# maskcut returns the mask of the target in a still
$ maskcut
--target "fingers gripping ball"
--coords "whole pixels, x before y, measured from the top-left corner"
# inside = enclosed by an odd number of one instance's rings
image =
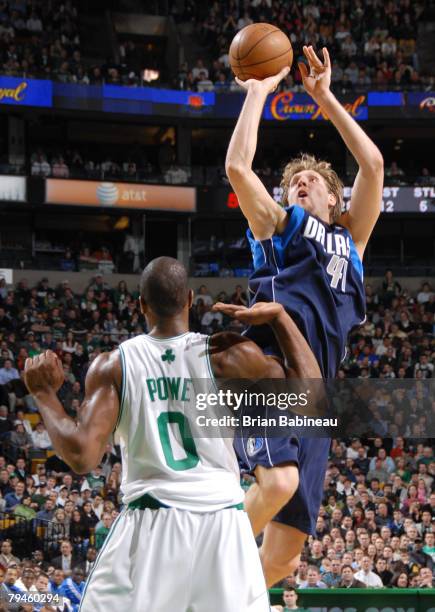
[[[232,41],[229,52],[230,63],[233,73],[242,81],[253,79],[261,80],[279,73],[284,67],[292,65],[293,57],[293,52],[290,40],[281,30],[272,25],[264,23],[253,23],[239,31]]]

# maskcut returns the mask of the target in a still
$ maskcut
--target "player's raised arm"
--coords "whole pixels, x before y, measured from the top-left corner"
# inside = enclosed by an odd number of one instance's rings
[[[228,148],[225,167],[230,182],[238,198],[241,210],[246,218],[255,238],[260,240],[270,238],[277,230],[282,231],[286,218],[286,214],[282,207],[274,201],[259,178],[252,169],[252,163],[256,151],[258,130],[263,108],[268,94],[272,92],[283,78],[288,74],[289,68],[284,68],[278,75],[261,80],[250,79],[244,82],[236,79],[240,86],[247,90],[247,95]]]
[[[323,63],[317,56],[313,47],[304,47],[303,51],[308,61],[310,73],[304,63],[299,64],[304,86],[306,90],[320,107],[327,115],[339,132],[349,150],[357,161],[359,169],[353,188],[352,197],[349,211],[343,214],[338,223],[348,227],[361,259],[374,226],[380,214],[382,195],[384,172],[382,155],[378,148],[357,123],[345,110],[330,90],[331,72],[331,63],[328,50],[323,48]]]
[[[57,395],[64,380],[63,368],[60,360],[51,350],[26,360],[25,369],[25,383],[35,399],[49,435],[57,454],[77,473],[87,473],[96,467],[104,453],[106,445],[116,425],[119,412],[119,393],[121,382],[121,368],[117,351],[102,354],[93,361],[86,378],[85,389],[85,398],[82,404],[76,421],[67,415]]]
[[[220,303],[214,305],[212,309],[219,311],[250,325],[258,325],[269,324],[275,335],[285,358],[284,366],[275,358],[264,355],[260,348],[255,343],[235,334],[217,334],[212,337],[212,362],[216,376],[222,378],[247,378],[251,379],[284,378],[318,379],[322,378],[320,369],[312,350],[294,322],[280,303],[258,303],[250,308]]]

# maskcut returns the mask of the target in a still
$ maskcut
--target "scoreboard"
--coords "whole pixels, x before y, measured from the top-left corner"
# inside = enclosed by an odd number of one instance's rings
[[[426,214],[435,213],[435,186],[425,186],[386,186],[383,190],[383,198],[381,204],[381,211],[386,214],[405,213],[413,213]],[[211,187],[198,190],[198,212],[219,212],[224,213],[239,212],[239,205],[237,197],[230,187]],[[267,188],[275,201],[281,203],[282,197],[282,188],[278,186],[272,186]],[[344,210],[348,209],[351,199],[352,187],[346,186],[344,190]]]
[[[388,186],[383,188],[383,198],[381,204],[381,212],[386,213],[435,213],[435,186],[430,186],[398,187]],[[351,199],[351,194],[352,188],[346,186],[344,190],[345,209],[348,209]]]

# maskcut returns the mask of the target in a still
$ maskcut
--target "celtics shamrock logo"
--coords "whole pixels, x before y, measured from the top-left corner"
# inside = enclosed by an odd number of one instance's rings
[[[172,350],[173,349],[167,349],[164,354],[161,355],[161,357],[162,361],[166,362],[167,361],[169,365],[170,364],[175,360],[175,356]]]

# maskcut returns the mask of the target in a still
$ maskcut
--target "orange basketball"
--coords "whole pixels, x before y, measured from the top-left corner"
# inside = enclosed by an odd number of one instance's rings
[[[290,40],[279,28],[267,23],[255,23],[245,27],[237,33],[231,44],[229,52],[230,64],[233,72],[240,80],[244,81],[251,78],[259,80],[275,75],[283,68],[292,65],[293,57],[293,52]]]

